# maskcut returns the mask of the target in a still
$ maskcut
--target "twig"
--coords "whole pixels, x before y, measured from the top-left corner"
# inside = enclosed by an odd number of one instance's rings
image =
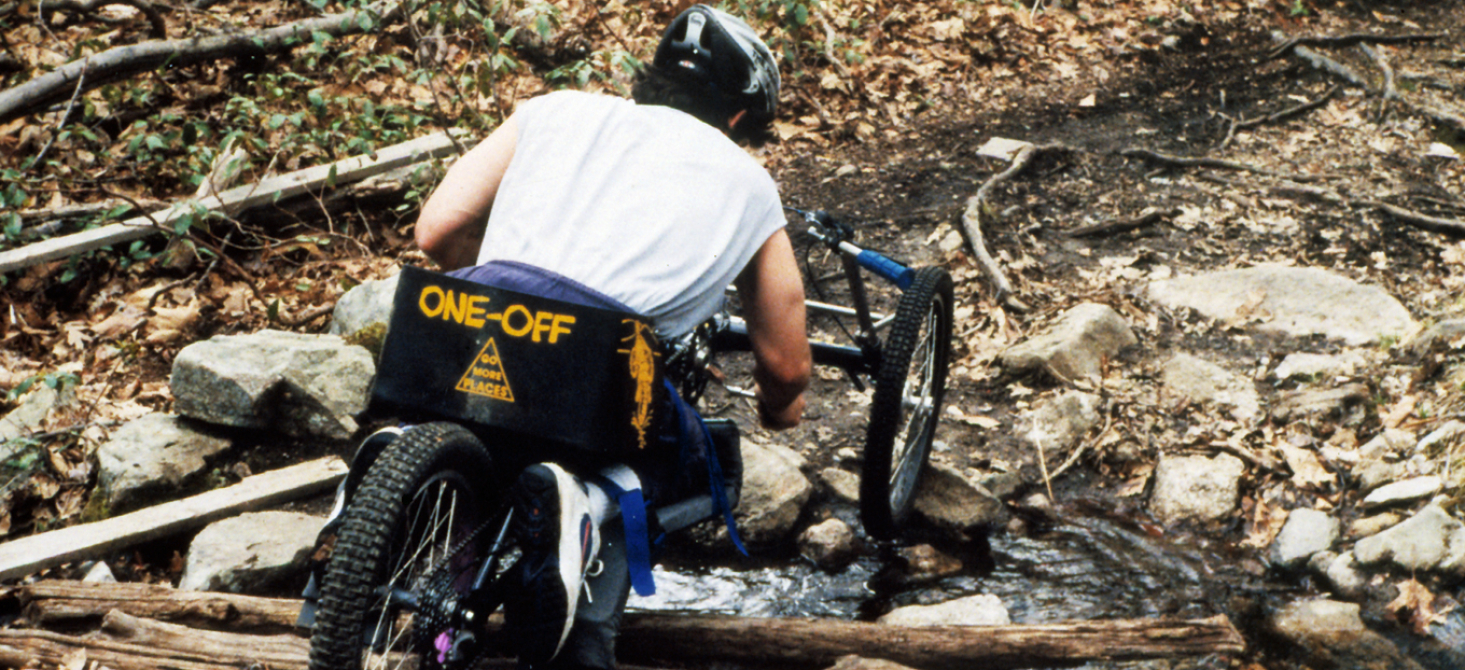
[[[1005,302],[1014,292],[1011,284],[986,247],[982,231],[983,217],[988,208],[990,193],[996,185],[1013,177],[1025,169],[1039,152],[1059,148],[1054,146],[1040,147],[1028,144],[1018,151],[1007,169],[989,178],[968,201],[961,218],[963,231],[979,263],[994,285],[994,300],[999,303]],[[1025,310],[1026,306],[1019,303],[1019,307]]]
[[[1385,100],[1399,100],[1400,96],[1396,87],[1394,72],[1385,55],[1379,50],[1367,44],[1363,44],[1360,48],[1382,71],[1384,76],[1384,82],[1381,93]]]
[[[1373,89],[1369,82],[1345,65],[1315,51],[1299,46],[1294,49],[1294,53],[1308,61],[1315,67],[1335,74],[1352,84],[1371,93]]]
[[[83,88],[87,72],[84,68],[79,74],[76,87],[63,112],[57,121],[56,127],[45,145],[30,164],[30,169],[41,165],[46,154],[59,136],[74,107],[76,101]]]
[[[1092,439],[1083,441],[1065,461],[1065,462],[1052,472],[1051,477],[1056,478],[1060,476],[1069,468],[1076,463],[1087,450],[1093,446],[1098,444],[1109,431],[1113,421],[1113,411],[1106,416],[1105,426]],[[1049,485],[1049,497],[1052,498],[1051,485]]]
[[[1180,214],[1180,210],[1176,209],[1165,210],[1149,209],[1142,213],[1141,216],[1119,221],[1081,227],[1065,232],[1067,237],[1101,237],[1146,227]]]
[[[838,72],[847,93],[853,94],[855,90],[854,78],[842,61],[837,58],[834,52],[834,43],[836,34],[823,9],[816,3],[815,8],[815,15],[825,32],[824,56]]]
[[[1341,85],[1335,85],[1316,100],[1303,103],[1263,117],[1238,121],[1232,123],[1225,138],[1218,147],[1222,149],[1229,145],[1237,130],[1249,129],[1287,119],[1323,106],[1334,97],[1341,88]]]
[[[1465,235],[1465,221],[1446,219],[1431,216],[1386,203],[1368,200],[1354,200],[1352,204],[1376,208],[1400,220],[1420,228],[1433,231],[1458,235]]]
[[[1437,33],[1394,35],[1379,35],[1363,33],[1353,33],[1339,36],[1308,36],[1291,38],[1268,53],[1267,60],[1275,59],[1288,51],[1307,46],[1330,47],[1344,47],[1359,44],[1393,44],[1435,40],[1447,37],[1447,33]]]
[[[1327,178],[1323,175],[1288,174],[1233,161],[1206,157],[1189,158],[1160,153],[1144,149],[1127,149],[1120,152],[1123,156],[1144,159],[1174,167],[1204,167],[1242,171],[1301,182],[1314,181]]]

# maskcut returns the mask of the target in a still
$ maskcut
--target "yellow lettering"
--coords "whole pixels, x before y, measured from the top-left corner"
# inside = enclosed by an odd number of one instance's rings
[[[550,330],[549,337],[549,341],[552,345],[557,342],[558,336],[562,334],[567,335],[571,332],[568,326],[574,324],[576,320],[574,316],[568,315],[554,315],[553,324]]]
[[[512,305],[504,311],[502,321],[502,326],[505,333],[514,337],[522,337],[530,333],[534,325],[534,318],[527,308],[522,305]],[[523,314],[523,322],[522,326],[515,326],[511,320],[516,313]]]
[[[445,303],[445,299],[443,291],[440,287],[430,285],[423,288],[419,301],[419,307],[424,315],[430,318],[435,317],[442,311]],[[435,306],[430,307],[428,297],[433,294],[437,298]]]
[[[486,296],[479,296],[475,295],[468,298],[466,312],[464,319],[464,323],[469,326],[475,328],[481,328],[485,325],[485,321],[482,315],[486,312],[486,308],[479,303],[488,303],[490,298]]]
[[[551,312],[537,312],[535,320],[532,341],[539,342],[541,338],[541,333],[549,331],[551,327],[549,323],[554,316]]]
[[[464,317],[467,310],[467,294],[461,294],[455,298],[453,291],[450,290],[446,292],[446,297],[443,315],[444,320],[452,320],[460,324],[464,323]]]

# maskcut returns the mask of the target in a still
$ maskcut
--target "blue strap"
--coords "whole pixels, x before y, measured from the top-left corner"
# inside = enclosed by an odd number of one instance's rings
[[[629,572],[633,588],[639,596],[649,596],[655,594],[655,584],[651,569],[651,560],[646,506],[636,475],[628,467],[621,466],[604,472],[596,481],[614,495],[620,507],[626,538],[626,552]],[[616,481],[605,472],[623,473],[634,484],[628,487]]]
[[[732,507],[727,498],[725,482],[712,438],[702,418],[679,395],[669,380],[663,380],[674,401],[673,404],[684,445],[690,440],[691,436],[687,434],[687,417],[685,413],[689,413],[701,435],[705,445],[711,496],[713,503],[713,513],[723,516],[730,538],[737,550],[744,556],[749,555],[737,529]]]

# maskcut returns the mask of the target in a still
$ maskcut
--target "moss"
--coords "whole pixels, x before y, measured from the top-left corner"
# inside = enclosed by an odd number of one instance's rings
[[[104,491],[99,487],[92,491],[87,503],[81,513],[80,519],[82,523],[89,523],[104,520],[111,516],[110,504]]]
[[[345,336],[345,341],[350,344],[360,346],[368,350],[374,359],[379,359],[387,328],[386,324],[377,322],[363,328]]]

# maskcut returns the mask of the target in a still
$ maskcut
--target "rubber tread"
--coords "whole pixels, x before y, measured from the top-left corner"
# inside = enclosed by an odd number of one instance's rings
[[[861,520],[867,533],[879,540],[896,540],[912,505],[931,446],[943,402],[952,335],[953,285],[950,275],[941,267],[926,267],[918,269],[911,285],[902,296],[889,334],[882,347],[882,361],[875,380],[860,486]],[[900,503],[891,504],[891,478],[893,449],[902,429],[906,413],[902,406],[905,383],[910,374],[913,354],[933,301],[941,300],[931,332],[937,346],[933,376],[934,402],[930,424],[913,449],[918,451],[911,456],[920,469],[909,483],[908,490],[898,492]]]
[[[478,439],[462,427],[448,423],[432,423],[412,427],[387,447],[369,470],[346,514],[322,582],[322,597],[312,637],[309,664],[311,670],[354,670],[361,667],[364,628],[374,616],[375,592],[394,558],[388,553],[407,506],[420,484],[438,473],[453,469],[470,481],[488,481],[492,472],[489,454]],[[482,518],[486,518],[501,499],[479,498]]]

